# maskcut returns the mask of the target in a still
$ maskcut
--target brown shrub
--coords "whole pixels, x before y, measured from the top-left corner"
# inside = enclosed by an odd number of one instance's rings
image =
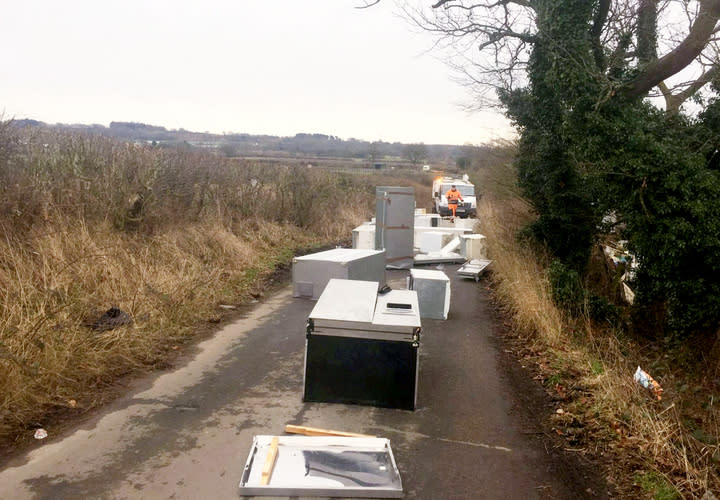
[[[289,263],[295,249],[327,244],[349,236],[351,228],[370,216],[375,200],[367,177],[231,160],[207,154],[166,150],[117,142],[106,138],[18,128],[0,122],[0,309],[0,441],[8,442],[72,400],[81,408],[93,407],[95,391],[112,383],[119,376],[160,364],[171,349],[196,334],[198,323],[218,320],[222,314],[219,304],[238,304],[248,299],[279,263]],[[89,326],[112,305],[128,313],[134,324],[99,332]]]

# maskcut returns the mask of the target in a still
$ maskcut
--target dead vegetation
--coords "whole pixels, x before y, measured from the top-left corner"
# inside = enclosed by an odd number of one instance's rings
[[[513,188],[512,148],[506,145],[498,149],[498,155],[504,148],[506,156],[479,169],[479,184],[485,191],[478,210],[483,233],[487,236],[494,268],[493,285],[498,298],[513,323],[518,351],[524,365],[534,365],[535,372],[556,404],[556,413],[549,417],[552,429],[568,443],[565,449],[586,455],[602,464],[617,496],[624,498],[700,498],[708,492],[720,492],[720,413],[718,406],[717,356],[712,357],[709,346],[687,345],[675,346],[630,336],[621,325],[590,321],[585,313],[574,319],[559,309],[551,299],[547,270],[549,263],[541,248],[531,248],[518,237],[518,231],[533,217],[530,209]],[[663,400],[659,401],[633,381],[633,374],[638,365],[650,371],[665,389]]]
[[[0,123],[0,367],[0,442],[6,452],[31,437],[35,427],[47,426],[55,416],[85,412],[102,402],[103,392],[121,376],[165,365],[168,356],[197,334],[199,325],[220,321],[229,308],[263,295],[263,284],[278,266],[287,266],[296,251],[347,240],[352,227],[367,219],[374,209],[374,186],[389,179],[278,165],[260,165],[203,154],[166,150],[117,142],[109,139],[17,128],[6,122]],[[112,306],[128,314],[132,323],[113,328],[92,328],[100,316]]]

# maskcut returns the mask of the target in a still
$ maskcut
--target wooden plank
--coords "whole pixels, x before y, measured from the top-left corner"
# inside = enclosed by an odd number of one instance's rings
[[[374,438],[377,436],[354,433],[334,430],[287,424],[284,432],[294,434],[301,434],[309,436],[328,436],[351,437]]]
[[[266,485],[269,483],[275,463],[277,458],[278,450],[278,445],[279,437],[273,437],[261,474],[260,485]]]

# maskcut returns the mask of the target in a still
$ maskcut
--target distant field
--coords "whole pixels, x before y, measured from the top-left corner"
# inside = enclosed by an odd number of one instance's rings
[[[406,172],[422,172],[422,168],[423,164],[414,165],[403,159],[397,159],[379,160],[372,162],[366,159],[334,157],[300,156],[266,155],[253,155],[251,156],[241,156],[233,157],[233,159],[262,163],[275,164],[294,165],[307,167],[309,164],[313,167],[332,168],[339,168],[349,172],[357,173],[368,171],[372,172],[377,171],[402,170]],[[449,170],[449,167],[439,164],[430,164],[433,170]],[[374,163],[382,163],[384,165],[380,168],[375,168]]]

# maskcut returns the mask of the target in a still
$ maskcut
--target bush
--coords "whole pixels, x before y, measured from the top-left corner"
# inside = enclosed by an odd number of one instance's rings
[[[587,300],[588,313],[591,319],[599,323],[607,323],[611,325],[616,325],[619,320],[618,308],[605,297],[600,295],[590,294]]]
[[[335,213],[329,208],[344,206],[351,211],[371,211],[371,190],[363,180],[355,178],[340,185],[341,175],[318,169],[311,171],[300,166],[262,165],[208,154],[130,144],[98,136],[55,132],[39,129],[13,127],[10,122],[0,122],[0,224],[11,233],[22,234],[49,221],[55,215],[72,216],[92,226],[108,221],[118,230],[147,234],[169,227],[192,222],[213,221],[229,226],[250,218],[259,217],[269,222],[294,224],[305,229],[320,230],[325,233]],[[352,184],[355,189],[343,189]]]
[[[608,165],[605,202],[617,211],[624,226],[622,236],[629,241],[628,247],[636,256],[639,265],[632,284],[636,292],[636,307],[656,311],[655,317],[663,318],[670,333],[681,338],[698,331],[714,332],[720,322],[720,172],[708,167],[703,145],[695,143],[699,125],[671,117],[646,105],[620,107],[596,129],[607,131],[586,150],[597,149]],[[635,317],[648,317],[644,314]]]
[[[575,270],[569,267],[561,261],[556,259],[552,261],[549,270],[549,276],[551,288],[551,294],[554,301],[557,305],[575,314],[579,313],[582,309],[584,302],[585,293],[581,282],[579,273]]]

